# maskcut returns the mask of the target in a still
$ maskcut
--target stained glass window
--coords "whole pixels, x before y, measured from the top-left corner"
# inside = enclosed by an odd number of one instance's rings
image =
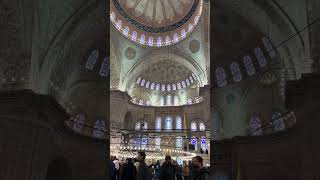
[[[81,132],[81,130],[82,130],[85,119],[85,115],[81,113],[82,114],[78,114],[73,120],[73,130],[78,131],[76,132]]]
[[[168,130],[172,130],[172,116],[167,116],[166,119],[166,124],[165,129]]]
[[[153,38],[154,37],[150,36],[148,42],[149,46],[153,46]]]
[[[181,32],[181,36],[182,38],[186,37],[186,33],[185,29],[182,29]]]
[[[191,75],[189,78],[191,85],[194,81],[193,79]]]
[[[148,123],[147,122],[143,122],[142,125],[143,130],[147,130],[148,128]]]
[[[160,84],[156,84],[156,90],[159,91],[160,89]]]
[[[146,83],[146,88],[149,88],[150,82],[148,80]]]
[[[175,91],[176,89],[176,84],[172,84],[172,90]]]
[[[145,35],[143,33],[140,37],[140,43],[143,44],[145,43]]]
[[[142,79],[141,84],[141,86],[144,86],[145,85],[145,81],[146,80]]]
[[[164,84],[162,84],[161,89],[163,91],[167,90],[166,89],[166,85]]]
[[[191,125],[191,131],[197,131],[197,126],[196,122],[192,122]]]
[[[190,24],[188,26],[188,31],[190,32],[192,30],[193,26],[194,25]]]
[[[218,87],[224,87],[227,83],[226,79],[226,75],[224,69],[220,67],[219,66],[216,70],[215,74],[216,72],[216,76],[217,82]]]
[[[187,99],[187,104],[190,104],[188,105],[192,104],[192,99],[190,98]]]
[[[162,130],[161,129],[161,124],[162,120],[161,117],[157,117],[156,120],[155,129],[158,131]]]
[[[93,136],[94,137],[100,138],[104,137],[106,132],[105,121],[103,120],[97,120],[94,125]]]
[[[265,47],[271,58],[274,58],[276,55],[275,51],[270,41],[270,40],[265,37],[264,36],[262,40]]]
[[[268,64],[267,63],[266,59],[260,47],[256,47],[258,48],[255,48],[255,55],[257,59],[260,66],[260,67],[264,67]]]
[[[135,125],[135,130],[140,130],[140,122],[136,122]]]
[[[99,72],[100,76],[105,77],[107,77],[109,74],[109,61],[108,57],[105,57],[103,61]]]
[[[135,31],[133,31],[132,36],[132,41],[136,41],[137,36],[137,32]]]
[[[207,149],[207,142],[205,138],[202,138],[201,141],[201,149],[204,151],[208,150]]]
[[[256,116],[252,116],[254,117],[251,117],[249,124],[250,130],[250,134],[254,136],[256,136],[263,135],[262,126],[260,118]]]
[[[161,143],[161,137],[156,137],[155,140],[155,147],[156,149],[160,149]]]
[[[159,36],[157,39],[157,46],[161,46],[162,40],[163,39]]]
[[[196,138],[192,138],[191,140],[191,144],[194,145],[196,152],[197,150],[197,143],[198,145],[197,140]]]
[[[182,130],[182,120],[180,116],[177,116],[176,119],[176,130]]]
[[[140,84],[141,81],[141,77],[138,77],[137,82],[137,84]]]
[[[179,90],[181,89],[181,85],[179,81],[177,84],[178,91]]]
[[[186,85],[185,81],[181,81],[183,82],[181,83],[183,88],[187,87],[186,86]]]
[[[160,96],[160,106],[164,106],[164,97],[162,96]]]
[[[155,87],[154,83],[151,83],[151,87],[150,85],[151,90],[154,90],[154,85]]]
[[[123,32],[124,35],[127,36],[128,36],[129,28],[130,27],[126,26]]]
[[[167,91],[169,91],[170,93],[171,89],[171,85],[169,84],[167,84]]]
[[[122,21],[120,20],[118,20],[116,24],[116,28],[119,30],[120,30],[122,25]]]
[[[176,94],[174,97],[174,105],[177,106],[179,105],[179,98]]]
[[[189,79],[186,79],[186,82],[187,86],[190,86],[190,83]]]
[[[282,117],[281,118],[282,114],[278,112],[273,112],[272,116],[272,120],[274,125],[274,130],[277,131],[281,131],[285,129],[286,128],[285,125],[283,118]]]
[[[169,93],[166,98],[166,104],[167,106],[171,106],[172,104],[172,97]]]
[[[177,43],[179,39],[178,38],[178,34],[176,33],[174,33],[173,40],[174,38],[174,43]]]
[[[192,72],[192,76],[195,81],[197,78],[195,74],[193,73]]]
[[[231,72],[233,76],[233,80],[237,82],[241,81],[242,80],[242,76],[240,71],[239,64],[235,62],[233,62],[230,66]]]
[[[93,50],[89,56],[86,63],[85,67],[90,70],[92,70],[94,67],[99,56],[99,51],[97,50]]]
[[[248,75],[251,76],[255,74],[255,68],[254,68],[252,60],[250,56],[245,56],[243,60],[244,64],[246,70]]]
[[[166,38],[165,42],[166,40],[166,45],[170,45],[170,35],[169,37],[167,34]]]
[[[176,148],[179,149],[183,148],[183,141],[182,137],[178,136],[176,139]]]
[[[205,124],[201,122],[199,125],[200,132],[201,131],[205,131]]]
[[[142,138],[141,147],[144,149],[146,149],[148,144],[148,138],[145,134]]]

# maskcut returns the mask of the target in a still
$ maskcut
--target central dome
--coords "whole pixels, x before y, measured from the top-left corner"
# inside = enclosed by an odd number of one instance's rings
[[[178,42],[183,39],[193,31],[199,20],[202,10],[202,0],[163,0],[159,1],[151,0],[112,0],[110,11],[110,19],[117,29],[125,36],[133,41],[143,45],[154,46],[166,46]]]

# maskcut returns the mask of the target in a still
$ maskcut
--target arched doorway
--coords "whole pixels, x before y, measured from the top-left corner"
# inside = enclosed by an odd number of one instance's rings
[[[63,157],[59,157],[54,160],[49,164],[47,169],[46,180],[70,180],[72,179],[71,170],[67,162]]]

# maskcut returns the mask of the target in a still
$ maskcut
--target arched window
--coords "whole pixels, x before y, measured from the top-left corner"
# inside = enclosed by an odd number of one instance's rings
[[[167,90],[166,89],[166,88],[165,84],[162,84],[161,89],[163,91]]]
[[[189,79],[186,79],[186,82],[187,86],[190,86],[190,83]]]
[[[145,35],[143,33],[140,37],[140,43],[143,44],[145,43]]]
[[[178,34],[176,33],[174,33],[173,40],[174,38],[174,43],[177,43],[179,39]]]
[[[202,138],[201,141],[201,149],[204,151],[208,150],[207,149],[207,140],[204,138]]]
[[[143,130],[147,130],[148,128],[148,123],[147,122],[143,122],[141,125]]]
[[[166,117],[165,128],[167,130],[172,130],[172,116],[168,116]]]
[[[180,116],[177,116],[176,119],[176,130],[182,130],[182,120]]]
[[[183,88],[187,87],[186,86],[186,85],[185,81],[181,81],[183,82],[181,83]]]
[[[155,147],[156,149],[160,149],[161,145],[161,137],[156,137],[155,140]]]
[[[146,149],[148,145],[148,138],[145,134],[142,138],[141,147],[144,149]]]
[[[148,42],[149,46],[153,46],[153,37],[151,35],[148,40]]]
[[[160,96],[160,106],[164,106],[164,97],[162,96]]]
[[[141,77],[138,77],[137,82],[136,80],[137,84],[140,84],[141,80]]]
[[[244,64],[246,70],[248,75],[251,76],[255,74],[255,71],[252,60],[250,56],[245,56],[243,60]]]
[[[123,35],[124,34],[126,36],[128,36],[129,29],[127,25],[124,29]]]
[[[181,85],[179,81],[177,84],[178,91],[179,90],[181,89]]]
[[[260,47],[256,47],[258,48],[255,48],[255,55],[257,59],[260,66],[260,67],[264,67],[268,64],[267,63],[266,59]]]
[[[166,97],[166,104],[167,106],[171,106],[172,104],[172,97],[169,93]]]
[[[265,47],[271,58],[274,58],[276,55],[275,51],[270,41],[270,40],[265,37],[264,36],[262,40]]]
[[[179,105],[179,97],[176,95],[174,95],[174,105],[177,106]]]
[[[197,126],[196,122],[191,122],[191,131],[197,131]]]
[[[196,138],[192,138],[191,140],[191,144],[194,145],[195,149],[196,152],[198,148],[197,147],[198,143]]]
[[[140,85],[143,86],[145,85],[145,80],[143,78]]]
[[[193,79],[191,75],[189,78],[191,85],[194,81]]]
[[[188,105],[192,104],[192,98],[188,98],[187,100],[187,104],[190,104]]]
[[[116,24],[116,27],[119,31],[121,29],[122,25],[122,21],[120,20],[118,20]]]
[[[231,72],[233,76],[233,80],[237,82],[241,81],[242,79],[242,77],[238,63],[234,62],[230,65]]]
[[[156,84],[156,90],[159,91],[160,89],[160,84]]]
[[[252,116],[254,117],[251,117],[249,124],[250,132],[251,135],[256,136],[263,135],[262,126],[260,118],[256,116]]]
[[[151,87],[150,85],[151,90],[154,90],[154,85],[155,87],[154,83],[151,83]]]
[[[135,130],[140,130],[140,122],[136,122],[135,125]]]
[[[166,45],[170,45],[170,36],[167,35],[165,41]]]
[[[133,31],[132,35],[132,39],[131,37],[132,41],[136,41],[137,36],[137,32],[135,31]]]
[[[146,85],[146,86],[144,87],[149,88],[150,84],[149,80],[148,82],[147,80]]]
[[[224,69],[220,67],[218,67],[215,72],[216,74],[217,83],[218,87],[224,87],[227,83],[226,79],[226,75]]]
[[[167,84],[167,91],[169,91],[170,93],[171,89],[171,85],[169,84]]]
[[[183,141],[182,137],[178,136],[176,139],[176,148],[178,149],[182,149],[183,147]]]
[[[205,124],[201,122],[199,125],[199,130],[201,131],[205,131]]]
[[[146,101],[146,106],[151,106],[151,102],[148,98]]]
[[[283,118],[282,117],[281,118],[282,114],[278,112],[273,112],[272,117],[272,121],[274,125],[274,130],[277,131],[281,131],[285,129],[286,128],[285,125]]]
[[[160,47],[162,43],[162,38],[159,36],[157,39],[157,46]]]
[[[157,117],[156,119],[155,128],[158,132],[159,131],[161,130],[161,125],[162,121],[161,117]]]
[[[73,120],[73,130],[78,131],[76,132],[81,132],[81,130],[82,130],[85,119],[85,115],[81,113],[82,114],[78,114]]]
[[[94,137],[99,138],[103,138],[101,137],[105,136],[106,131],[105,122],[104,120],[97,120],[94,125],[93,136]]]
[[[105,77],[107,77],[109,74],[109,63],[108,59],[109,61],[108,57],[105,57],[102,64],[99,72],[100,76]]]
[[[177,88],[176,89],[176,84],[172,84],[172,89],[174,92]]]
[[[90,70],[92,70],[94,67],[99,56],[99,51],[97,50],[93,50],[89,56],[86,63],[85,67]]]

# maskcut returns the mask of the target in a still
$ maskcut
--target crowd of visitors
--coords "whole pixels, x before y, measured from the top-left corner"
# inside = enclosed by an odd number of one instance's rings
[[[146,156],[145,152],[138,152],[138,157],[133,159],[128,157],[125,162],[121,162],[115,157],[111,157],[110,166],[111,180],[209,180],[209,173],[208,168],[204,167],[203,158],[200,156],[196,156],[191,159],[193,160],[188,162],[184,160],[182,165],[177,164],[174,160],[172,160],[170,156],[166,156],[165,160],[162,164],[158,161],[149,165],[145,163]]]

